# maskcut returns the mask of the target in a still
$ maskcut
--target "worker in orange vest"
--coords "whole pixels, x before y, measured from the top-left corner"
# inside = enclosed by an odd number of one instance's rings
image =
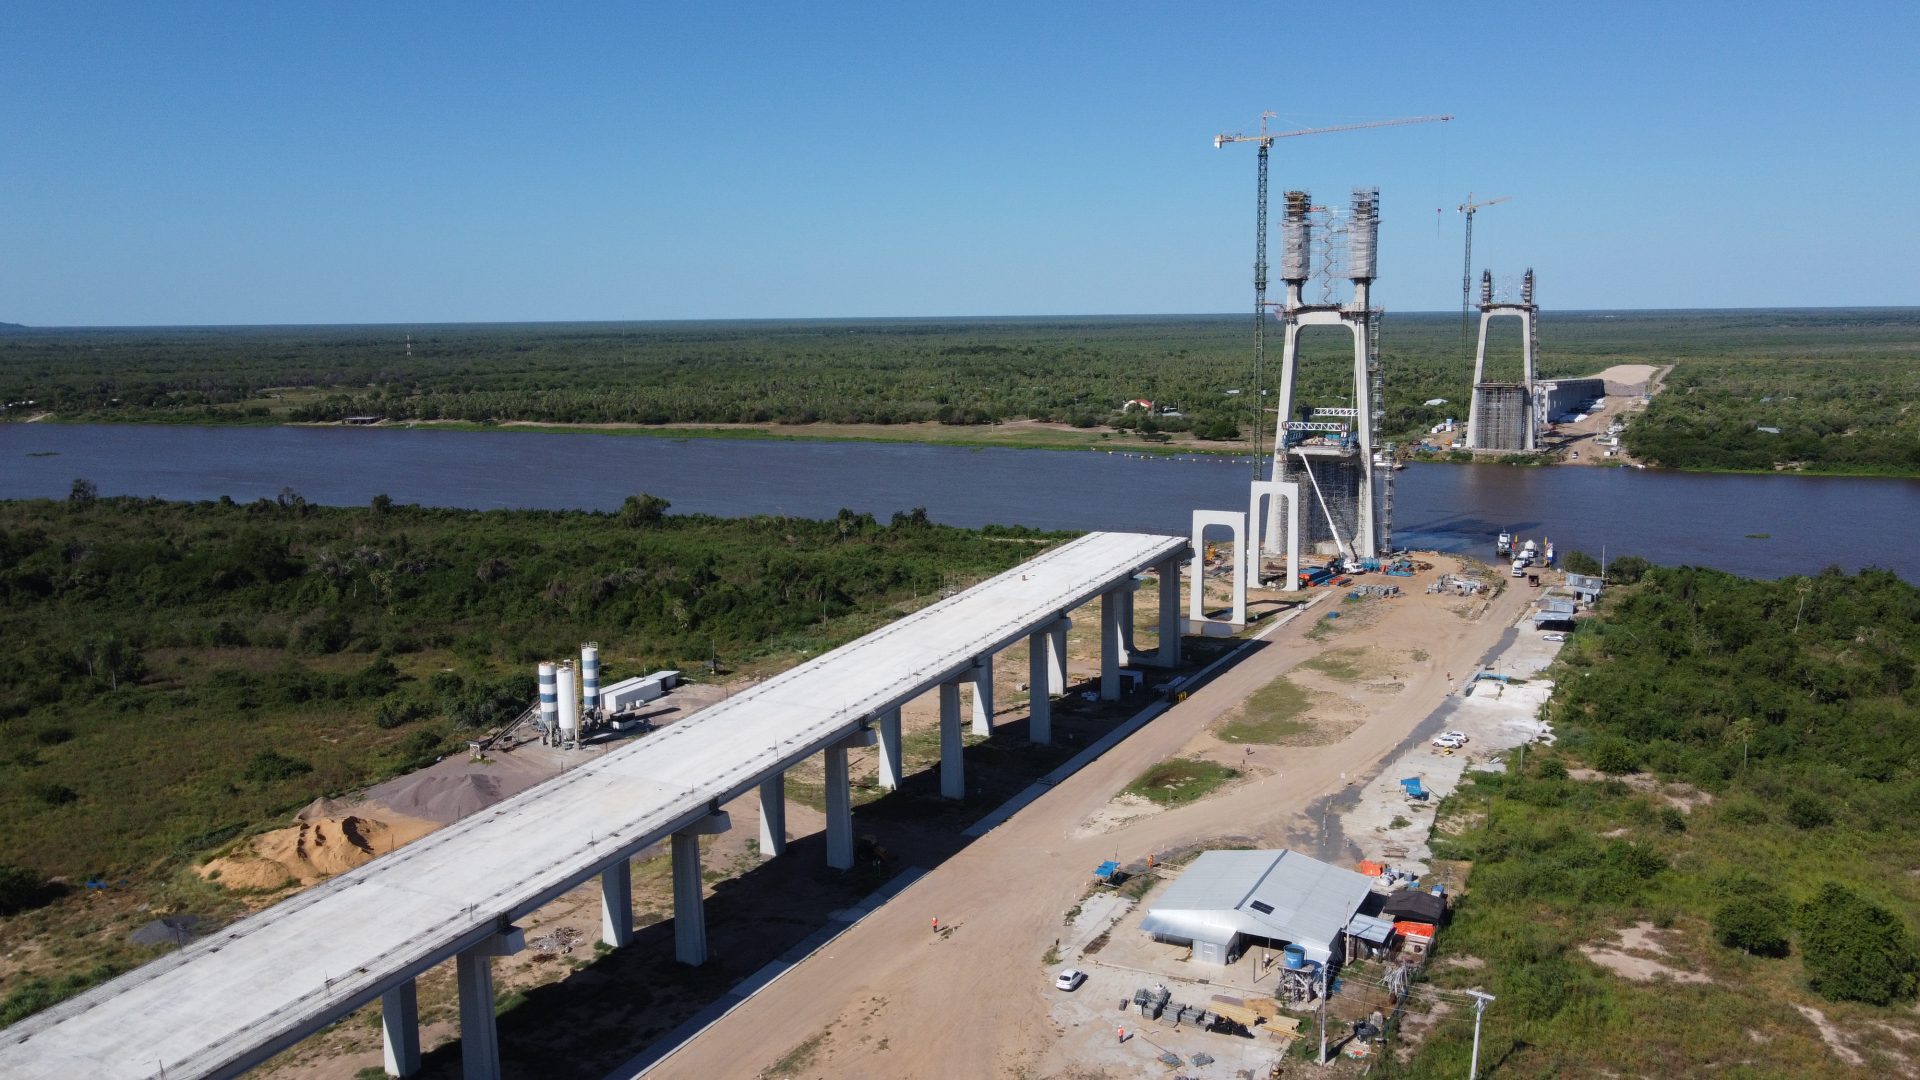
[[[938,917],[932,917],[931,924],[933,932],[938,933],[939,929]]]

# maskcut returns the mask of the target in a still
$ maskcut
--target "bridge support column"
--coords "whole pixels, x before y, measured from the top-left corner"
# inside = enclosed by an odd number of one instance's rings
[[[981,737],[991,737],[994,706],[993,681],[993,657],[991,653],[975,659],[971,679],[972,695],[972,733]]]
[[[619,948],[630,943],[633,933],[631,885],[631,861],[624,856],[619,862],[603,871],[601,877],[602,941],[610,947]]]
[[[1159,590],[1158,647],[1156,663],[1167,668],[1177,667],[1181,662],[1181,639],[1182,629],[1181,594],[1182,560],[1174,557],[1158,565]]]
[[[703,890],[699,837],[728,831],[731,823],[727,813],[717,812],[671,835],[671,869],[673,886],[676,960],[690,966],[701,966],[708,958],[704,919]]]
[[[1048,681],[1047,686],[1051,694],[1058,696],[1066,693],[1068,670],[1068,654],[1067,650],[1068,632],[1071,627],[1071,620],[1064,615],[1047,628]]]
[[[1029,738],[1036,744],[1051,745],[1051,697],[1048,684],[1050,680],[1048,649],[1050,634],[1044,630],[1029,634]]]
[[[1119,631],[1119,661],[1121,666],[1128,666],[1134,663],[1138,655],[1134,623],[1135,606],[1134,601],[1138,582],[1130,579],[1119,587],[1118,598],[1120,611],[1118,615]]]
[[[825,749],[825,826],[828,867],[846,871],[854,866],[854,840],[848,756],[848,749],[874,745],[876,738],[872,729],[864,729]]]
[[[392,1077],[410,1077],[421,1071],[421,1058],[416,979],[410,978],[381,996],[381,1014],[385,1071]]]
[[[491,966],[493,957],[514,955],[524,947],[524,934],[519,928],[509,927],[458,955],[456,962],[460,1018],[462,1073],[464,1080],[501,1080],[501,1072]]]
[[[888,790],[898,790],[904,771],[901,756],[901,712],[898,706],[884,711],[878,717],[879,754],[878,759],[878,780],[881,786]]]
[[[775,774],[759,783],[760,852],[765,857],[777,856],[785,853],[787,845],[785,818],[784,770]]]
[[[961,799],[965,796],[963,745],[960,710],[960,688],[958,682],[946,682],[939,685],[940,740],[941,745],[940,780],[941,796],[951,799]]]
[[[1120,615],[1122,606],[1120,593],[1117,587],[1100,594],[1101,662],[1099,698],[1111,702],[1120,698]]]

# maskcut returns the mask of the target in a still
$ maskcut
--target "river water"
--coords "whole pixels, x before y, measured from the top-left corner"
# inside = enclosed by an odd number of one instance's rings
[[[106,495],[156,496],[176,500],[271,498],[289,486],[313,503],[359,505],[384,492],[398,502],[466,508],[616,509],[629,494],[647,492],[670,500],[676,513],[828,517],[845,507],[881,518],[922,505],[936,521],[970,527],[996,522],[1054,529],[1188,532],[1193,508],[1244,509],[1250,468],[1244,460],[889,444],[346,428],[0,424],[0,498],[65,498],[74,478],[88,478]],[[1412,465],[1396,474],[1395,543],[1491,557],[1494,536],[1503,528],[1596,555],[1638,554],[1659,563],[1704,565],[1760,578],[1878,565],[1920,583],[1920,480],[1708,475],[1593,467],[1518,468],[1494,465]]]

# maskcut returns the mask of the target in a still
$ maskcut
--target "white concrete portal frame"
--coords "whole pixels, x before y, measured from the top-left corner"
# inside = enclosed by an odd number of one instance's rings
[[[1207,616],[1204,603],[1205,535],[1210,528],[1224,528],[1230,531],[1233,550],[1231,559],[1233,579],[1231,616],[1225,623],[1237,627],[1246,625],[1248,552],[1247,514],[1239,512],[1196,510],[1192,513],[1193,528],[1191,542],[1193,553],[1190,564],[1189,583],[1189,622],[1204,631],[1204,624],[1224,622]]]
[[[1248,565],[1246,575],[1250,588],[1259,585],[1262,553],[1285,554],[1286,570],[1281,591],[1297,591],[1299,587],[1299,533],[1300,497],[1299,486],[1296,482],[1251,481],[1248,516],[1249,527],[1252,531],[1247,543]],[[1284,534],[1279,526],[1283,499],[1286,518]]]
[[[1537,339],[1536,317],[1538,309],[1533,297],[1533,271],[1529,269],[1525,273],[1522,300],[1517,303],[1492,301],[1491,271],[1483,272],[1481,312],[1466,437],[1467,449],[1486,449],[1482,444],[1481,394],[1478,389],[1484,381],[1485,361],[1491,321],[1497,316],[1507,315],[1520,318],[1522,333],[1522,385],[1525,396],[1521,451],[1532,452],[1537,449],[1537,427],[1534,414],[1535,370]]]
[[[861,638],[237,923],[0,1032],[0,1075],[12,1080],[189,1078],[238,1075],[369,1002],[381,1001],[391,1070],[407,1075],[420,1067],[415,977],[445,960],[458,958],[465,1076],[498,1076],[490,960],[519,948],[518,920],[596,876],[609,906],[602,935],[615,942],[631,936],[629,859],[655,842],[672,838],[676,955],[693,964],[706,958],[700,895],[699,836],[729,827],[721,805],[757,788],[765,795],[786,769],[815,753],[827,753],[827,773],[844,786],[846,749],[876,736],[887,747],[893,710],[937,686],[951,697],[957,735],[959,682],[971,678],[978,658],[1059,626],[1066,612],[1132,583],[1135,573],[1185,557],[1186,538],[1127,533],[1091,533]],[[828,860],[851,863],[851,802],[829,792]]]

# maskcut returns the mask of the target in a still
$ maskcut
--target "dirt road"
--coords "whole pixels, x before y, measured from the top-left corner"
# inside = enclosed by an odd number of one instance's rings
[[[1318,643],[1306,639],[1310,618],[1285,627],[1208,685],[916,883],[913,887],[653,1069],[654,1077],[991,1077],[1017,1075],[1033,1070],[1056,1035],[1047,1016],[1051,990],[1041,957],[1063,931],[1062,915],[1084,892],[1094,865],[1118,851],[1126,858],[1218,836],[1250,837],[1273,845],[1312,826],[1303,815],[1309,804],[1367,776],[1448,693],[1447,673],[1465,674],[1515,620],[1529,597],[1524,589],[1507,589],[1473,619],[1462,616],[1458,599],[1417,594],[1395,601],[1377,624]],[[1146,767],[1176,754],[1252,693],[1321,650],[1359,643],[1408,656],[1404,691],[1373,709],[1348,737],[1329,745],[1268,751],[1253,779],[1196,803],[1133,820],[1108,832],[1074,837],[1078,828]]]

